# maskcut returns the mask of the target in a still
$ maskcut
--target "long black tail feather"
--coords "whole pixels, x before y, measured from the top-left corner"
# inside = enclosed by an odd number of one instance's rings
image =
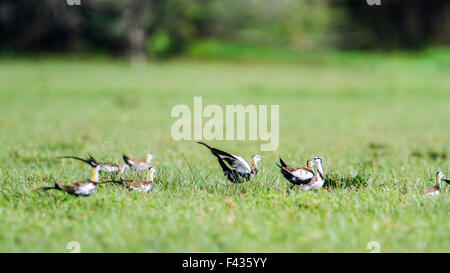
[[[279,158],[281,166],[284,167],[288,167],[288,165],[280,158],[282,157]]]
[[[87,159],[84,159],[79,157],[73,156],[59,156],[59,158],[68,158],[78,160],[86,163],[93,167],[96,167],[97,165],[95,159],[94,162],[91,158]]]

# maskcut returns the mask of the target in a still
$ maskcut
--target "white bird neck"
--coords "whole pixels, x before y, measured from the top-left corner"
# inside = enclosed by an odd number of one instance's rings
[[[324,179],[323,171],[322,167],[322,163],[320,162],[319,162],[317,164],[317,172],[318,172],[321,179]]]

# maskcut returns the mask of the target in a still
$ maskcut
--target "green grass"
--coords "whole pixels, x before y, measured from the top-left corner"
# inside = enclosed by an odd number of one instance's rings
[[[105,59],[48,58],[28,59],[3,59],[0,64],[0,252],[67,252],[66,246],[69,241],[80,241],[82,252],[178,252],[195,251],[368,252],[366,246],[371,241],[379,241],[383,252],[450,251],[448,187],[436,198],[424,198],[422,192],[438,169],[448,173],[448,154],[450,139],[450,76],[449,50],[418,54],[391,54],[387,55],[354,53],[321,55],[318,62],[299,59],[295,61],[216,60],[188,59],[132,67],[124,62]],[[233,185],[226,182],[214,157],[203,147],[192,141],[173,141],[169,130],[175,120],[169,116],[173,106],[182,103],[193,106],[193,96],[203,96],[203,104],[280,104],[280,144],[277,151],[262,153],[265,157],[261,171],[255,179],[242,185]],[[142,157],[148,152],[155,154],[154,165],[160,170],[154,190],[149,194],[129,192],[117,186],[103,185],[94,196],[79,198],[56,191],[43,192],[37,188],[58,182],[67,183],[88,178],[92,170],[81,163],[67,160],[63,164],[56,156],[69,154],[85,156],[89,153],[102,160],[120,162],[122,153]],[[317,155],[323,157],[327,181],[323,189],[315,192],[288,191],[289,186],[274,164],[279,155],[293,166]],[[211,141],[213,145],[248,158],[259,151],[260,143],[256,141]]]

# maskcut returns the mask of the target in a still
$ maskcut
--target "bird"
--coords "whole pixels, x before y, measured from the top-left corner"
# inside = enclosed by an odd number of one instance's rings
[[[141,192],[148,192],[152,189],[153,185],[153,175],[158,171],[154,167],[150,167],[148,170],[147,179],[145,180],[126,181],[122,180],[118,181],[112,181],[110,182],[115,182],[123,185],[129,189]]]
[[[253,155],[251,158],[251,166],[241,157],[234,155],[212,147],[204,141],[198,141],[197,143],[203,145],[209,149],[214,156],[216,156],[219,163],[223,171],[224,176],[232,183],[241,183],[250,180],[255,177],[258,172],[258,168],[257,163],[264,157],[260,155]]]
[[[291,183],[294,185],[300,185],[309,183],[314,178],[315,174],[313,169],[312,168],[312,161],[307,159],[306,163],[306,167],[294,168],[291,167],[286,164],[280,157],[280,165],[276,163],[275,164],[279,167],[281,172],[286,179]]]
[[[91,179],[82,181],[79,181],[72,184],[66,185],[61,184],[57,183],[52,187],[45,187],[44,190],[50,190],[52,189],[61,190],[73,195],[78,196],[87,196],[91,195],[96,192],[98,184],[99,174],[99,167],[97,166],[93,168],[93,175]]]
[[[146,170],[151,166],[149,166],[152,159],[154,158],[152,154],[147,154],[145,159],[144,160],[140,159],[133,159],[125,155],[123,155],[123,159],[125,163],[121,168],[121,173],[131,168],[132,169],[139,172],[142,171]]]
[[[86,163],[92,167],[94,168],[98,166],[99,168],[99,172],[104,172],[111,173],[120,172],[120,168],[118,165],[111,163],[103,163],[97,162],[89,153],[89,158],[85,159],[79,157],[73,156],[61,156],[58,158],[69,158],[78,160]]]
[[[429,196],[436,196],[440,194],[441,188],[441,180],[443,180],[447,183],[450,184],[450,180],[442,179],[447,176],[442,173],[443,172],[438,171],[436,174],[436,184],[435,186],[427,187],[425,190],[425,194]]]
[[[306,184],[302,184],[301,186],[304,191],[307,191],[311,189],[316,190],[317,190],[323,186],[325,179],[322,166],[322,158],[318,157],[314,157],[314,164],[317,168],[313,178],[310,182]]]

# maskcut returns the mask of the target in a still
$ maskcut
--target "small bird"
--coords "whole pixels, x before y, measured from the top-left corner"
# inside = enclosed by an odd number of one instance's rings
[[[123,155],[123,159],[125,163],[122,167],[120,172],[122,173],[130,168],[138,172],[143,171],[148,169],[151,161],[154,158],[152,154],[147,154],[145,159],[144,160],[140,159],[132,159],[125,155]]]
[[[306,163],[306,167],[294,168],[293,168],[289,166],[280,158],[280,163],[281,165],[276,164],[280,169],[284,177],[291,183],[295,185],[301,185],[306,184],[312,181],[315,175],[314,171],[312,168],[312,161],[307,159]]]
[[[111,173],[118,172],[120,171],[120,167],[118,165],[111,163],[103,163],[97,162],[89,153],[89,158],[85,159],[79,157],[73,156],[61,156],[58,158],[69,158],[78,160],[84,162],[88,164],[92,167],[94,168],[98,166],[99,168],[99,172],[104,172]]]
[[[234,183],[240,183],[252,179],[258,172],[258,168],[257,164],[263,157],[259,155],[253,155],[251,158],[251,167],[243,158],[220,150],[212,147],[204,141],[200,141],[196,142],[203,145],[209,149],[214,156],[216,156],[226,178],[230,181]]]
[[[429,196],[436,196],[440,194],[441,188],[441,180],[443,180],[447,183],[450,184],[450,180],[442,179],[447,176],[442,173],[443,172],[438,171],[436,174],[436,184],[435,186],[427,187],[425,190],[425,194]]]
[[[80,196],[87,196],[91,195],[96,192],[98,184],[99,174],[99,168],[98,166],[93,168],[93,175],[91,179],[83,181],[76,182],[72,184],[68,185],[58,184],[60,183],[55,183],[55,186],[51,187],[45,187],[44,190],[50,190],[52,189],[61,190],[73,195]]]
[[[129,189],[141,192],[148,192],[152,189],[153,183],[153,176],[157,171],[154,167],[150,167],[148,170],[147,178],[146,180],[126,181],[120,180],[122,181],[112,181],[123,185]]]

